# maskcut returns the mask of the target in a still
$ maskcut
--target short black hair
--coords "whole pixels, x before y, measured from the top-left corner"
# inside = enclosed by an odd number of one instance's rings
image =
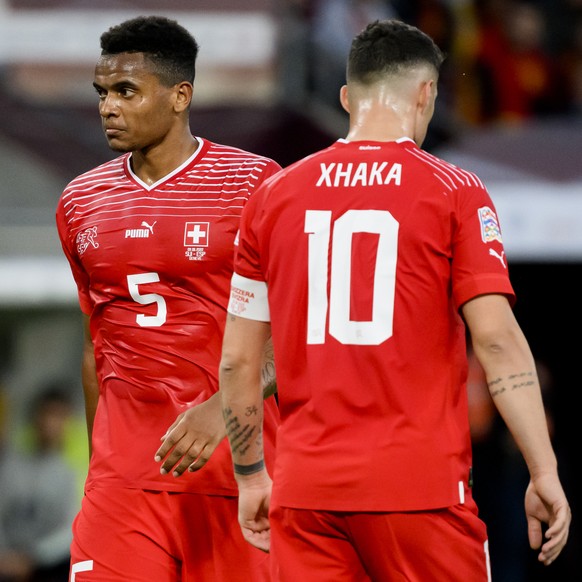
[[[170,86],[183,81],[194,83],[196,59],[198,54],[199,46],[190,32],[174,20],[160,16],[139,16],[112,27],[100,36],[101,55],[113,55],[123,53],[143,53],[152,64],[155,72],[163,84]]]
[[[416,27],[395,19],[387,19],[373,21],[353,39],[348,59],[347,70],[347,79],[369,84],[383,74],[395,74],[418,65],[427,65],[432,66],[438,75],[445,56],[432,38]]]

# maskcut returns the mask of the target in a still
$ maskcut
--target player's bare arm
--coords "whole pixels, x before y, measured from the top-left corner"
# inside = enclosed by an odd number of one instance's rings
[[[263,396],[265,399],[277,392],[274,355],[272,339],[269,337],[265,344],[263,355],[263,361],[261,373],[263,390]]]
[[[538,559],[547,566],[559,556],[567,541],[571,519],[571,511],[558,476],[557,462],[550,438],[542,396],[534,359],[526,339],[517,322],[506,298],[501,295],[484,295],[467,302],[463,307],[463,314],[470,330],[475,353],[485,372],[491,396],[523,456],[530,474],[530,483],[526,491],[525,502],[529,541],[532,549],[539,549]],[[549,527],[543,535],[542,524]]]
[[[201,404],[195,406],[179,415],[162,438],[162,444],[155,455],[155,462],[163,462],[160,469],[163,475],[171,473],[174,477],[178,477],[186,471],[196,471],[204,467],[218,445],[226,435],[219,393],[217,393]],[[266,342],[264,347],[261,374],[261,378],[263,390],[263,398],[268,398],[276,392],[275,368],[272,342],[270,337]]]
[[[268,323],[239,317],[229,314],[226,324],[221,362],[219,370],[219,382],[223,414],[232,454],[234,474],[239,488],[239,521],[244,538],[254,546],[264,551],[269,551],[270,543],[270,529],[268,514],[271,490],[271,481],[265,466],[263,452],[263,377],[261,377],[265,351],[265,345],[270,335],[270,327]]]
[[[84,393],[86,420],[88,436],[89,450],[90,455],[92,449],[91,444],[93,425],[99,397],[99,391],[94,351],[90,330],[89,316],[83,314],[83,329],[84,333],[83,342],[82,367],[82,384]]]

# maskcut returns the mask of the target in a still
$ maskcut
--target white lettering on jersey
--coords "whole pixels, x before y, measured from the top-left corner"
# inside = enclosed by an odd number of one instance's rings
[[[150,231],[151,230],[138,228],[139,229],[126,229],[125,234],[125,238],[148,238],[150,235]]]
[[[267,284],[262,281],[258,281],[247,278],[234,273],[231,280],[231,287],[230,298],[228,306],[228,312],[234,315],[258,321],[270,321],[270,313],[267,294]]]
[[[393,183],[395,185],[401,185],[402,173],[402,164],[396,163],[390,165],[386,162],[374,162],[370,165],[367,161],[356,165],[352,163],[344,164],[335,162],[328,165],[322,163],[320,166],[321,174],[315,186],[336,187],[342,186],[347,187],[385,185]]]
[[[140,226],[145,228],[126,229],[125,234],[125,238],[148,238],[151,233],[152,237],[154,233],[154,227],[157,222],[158,221],[154,221],[151,225],[146,221],[142,221]]]

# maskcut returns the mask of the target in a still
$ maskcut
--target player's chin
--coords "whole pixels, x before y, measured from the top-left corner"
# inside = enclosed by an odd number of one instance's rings
[[[133,151],[135,149],[126,142],[116,138],[112,137],[107,137],[108,146],[114,151],[122,153]]]

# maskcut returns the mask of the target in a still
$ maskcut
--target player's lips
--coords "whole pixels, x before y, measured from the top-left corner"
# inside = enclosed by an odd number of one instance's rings
[[[105,127],[104,129],[106,136],[110,137],[114,137],[120,134],[123,130],[113,127]]]

